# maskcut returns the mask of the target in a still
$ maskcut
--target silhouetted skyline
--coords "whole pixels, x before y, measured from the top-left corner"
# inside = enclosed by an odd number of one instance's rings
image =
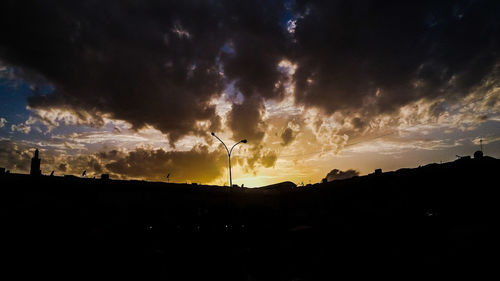
[[[413,169],[404,169],[302,186],[287,182],[251,189],[201,185],[101,179],[82,177],[37,176],[0,173],[0,218],[3,224],[0,256],[3,273],[26,279],[50,277],[54,279],[105,277],[152,280],[323,280],[343,276],[369,275],[369,277],[401,275],[395,268],[413,276],[417,273],[430,276],[440,269],[447,273],[464,268],[473,272],[489,273],[497,271],[495,244],[498,240],[496,229],[500,206],[497,202],[499,190],[496,186],[500,160],[476,153],[474,158],[464,157],[443,164],[429,163]],[[339,171],[332,171],[330,175],[338,175]]]

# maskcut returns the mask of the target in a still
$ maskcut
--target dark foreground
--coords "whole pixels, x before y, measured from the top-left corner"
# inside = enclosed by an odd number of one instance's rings
[[[499,186],[500,161],[492,158],[458,160],[441,165],[433,164],[423,167],[303,187],[284,184],[261,189],[228,189],[217,187],[125,181],[116,181],[19,175],[0,175],[1,276],[14,275],[18,281],[28,278],[72,280],[76,279],[201,280],[329,280],[346,273],[350,276],[389,274],[402,271],[408,276],[422,274],[433,269],[457,272],[468,270],[483,272],[497,267],[497,257],[499,210]]]

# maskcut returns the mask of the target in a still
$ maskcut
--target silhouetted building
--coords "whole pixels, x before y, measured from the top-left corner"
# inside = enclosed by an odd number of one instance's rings
[[[379,175],[382,174],[382,169],[378,168],[380,169],[375,169],[374,173],[375,175]]]
[[[0,176],[5,174],[6,169],[2,167],[0,167]]]
[[[479,150],[475,152],[474,155],[474,159],[478,159],[483,158],[483,152]]]
[[[31,164],[30,175],[34,176],[38,176],[41,175],[40,165],[41,161],[41,160],[39,157],[39,150],[37,149],[36,148],[34,156],[31,160]]]
[[[101,174],[101,180],[109,180],[110,178],[109,174]]]

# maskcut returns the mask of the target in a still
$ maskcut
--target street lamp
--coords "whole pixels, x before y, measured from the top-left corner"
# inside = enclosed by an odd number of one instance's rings
[[[229,178],[230,176],[230,187],[232,187],[232,183],[231,166],[231,161],[230,159],[233,148],[237,145],[241,143],[247,143],[247,140],[245,139],[242,140],[233,145],[230,150],[227,147],[223,141],[217,136],[216,136],[214,132],[211,132],[211,135],[218,139],[224,146],[227,152],[228,156]]]

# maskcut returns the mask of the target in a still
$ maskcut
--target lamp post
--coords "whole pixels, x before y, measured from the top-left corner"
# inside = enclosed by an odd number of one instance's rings
[[[237,145],[241,143],[247,143],[247,140],[245,139],[242,140],[233,145],[230,150],[227,147],[223,141],[217,136],[216,136],[214,132],[211,132],[211,135],[218,139],[224,146],[227,152],[228,156],[229,177],[230,179],[230,187],[232,187],[232,183],[231,166],[231,161],[230,159],[233,148]]]

